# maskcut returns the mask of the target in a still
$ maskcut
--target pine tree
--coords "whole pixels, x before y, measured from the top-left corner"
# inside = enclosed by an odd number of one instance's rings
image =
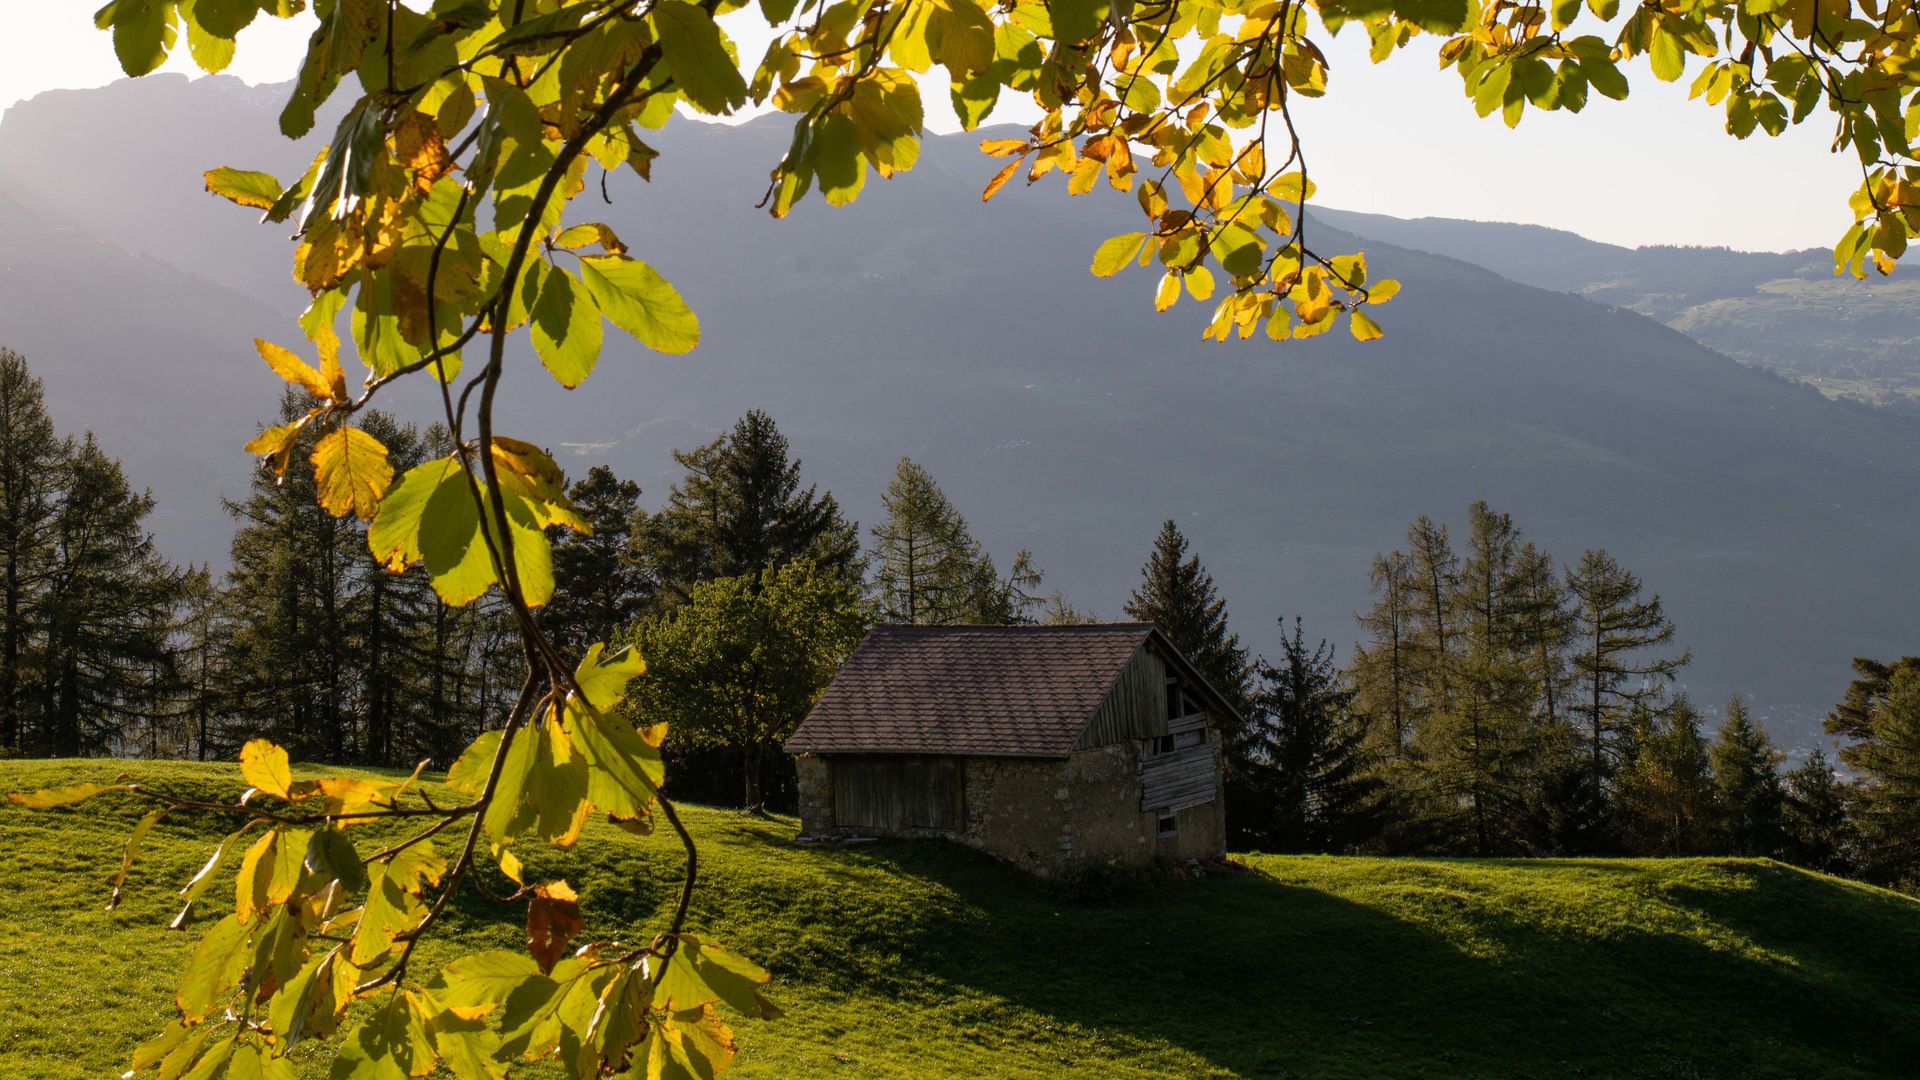
[[[633,621],[653,592],[653,582],[633,558],[631,543],[641,490],[637,483],[619,479],[609,467],[596,466],[567,490],[570,499],[592,529],[587,534],[555,529],[552,557],[556,587],[552,598],[541,614],[542,623],[553,642],[569,655],[584,653],[593,641],[606,641]]]
[[[766,413],[752,409],[727,434],[692,451],[676,451],[674,457],[687,473],[670,491],[666,505],[640,522],[635,530],[635,553],[670,602],[683,601],[697,582],[742,575],[758,580],[762,571],[804,558],[820,571],[857,581],[862,573],[857,525],[845,520],[834,497],[801,485],[801,461],[789,458],[789,443]]]
[[[1349,852],[1373,837],[1380,827],[1383,784],[1368,771],[1364,727],[1353,710],[1354,692],[1342,684],[1331,645],[1323,640],[1312,650],[1305,645],[1301,621],[1296,617],[1292,635],[1282,634],[1282,664],[1258,664],[1259,685],[1243,741],[1249,749],[1245,759],[1227,781],[1230,824],[1239,845],[1270,852]]]
[[[1714,783],[1707,746],[1699,731],[1698,714],[1683,693],[1662,709],[1651,708],[1645,699],[1635,702],[1627,720],[1628,752],[1618,775],[1618,800],[1625,837],[1636,853],[1658,856],[1705,854],[1712,848]]]
[[[1855,870],[1853,856],[1856,841],[1845,786],[1838,780],[1823,750],[1817,747],[1805,762],[1785,776],[1782,815],[1785,859],[1797,865],[1832,874],[1849,874]]]
[[[1128,617],[1157,626],[1217,692],[1243,716],[1249,711],[1254,669],[1237,635],[1229,630],[1227,605],[1196,555],[1189,555],[1189,542],[1171,518],[1163,523],[1141,577],[1124,608]],[[1230,747],[1237,741],[1239,732],[1225,731]]]
[[[28,693],[33,676],[32,633],[40,618],[35,606],[47,567],[58,499],[53,483],[68,449],[59,440],[45,408],[42,383],[30,373],[24,358],[10,350],[0,349],[0,755],[25,753],[30,749],[32,714]]]
[[[1575,600],[1572,664],[1576,688],[1571,710],[1584,727],[1590,782],[1596,790],[1604,790],[1619,755],[1618,739],[1634,705],[1660,689],[1691,657],[1687,651],[1667,656],[1645,654],[1670,644],[1676,627],[1665,615],[1659,597],[1641,598],[1642,582],[1603,550],[1588,550],[1567,576],[1567,585]]]
[[[1731,697],[1718,737],[1710,753],[1717,795],[1717,809],[1727,846],[1734,855],[1772,856],[1781,848],[1781,820],[1783,794],[1779,768],[1782,756],[1762,729],[1754,723],[1741,696]]]

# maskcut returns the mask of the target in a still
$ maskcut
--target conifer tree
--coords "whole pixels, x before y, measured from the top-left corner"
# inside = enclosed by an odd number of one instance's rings
[[[584,479],[571,484],[566,494],[592,529],[589,533],[552,529],[555,592],[541,615],[542,624],[556,645],[572,653],[582,652],[594,641],[607,640],[634,620],[653,593],[653,582],[633,558],[632,539],[641,491],[637,483],[621,479],[607,466],[592,466]]]
[[[54,522],[44,595],[40,603],[43,635],[39,660],[40,747],[57,756],[109,751],[133,730],[150,724],[165,706],[172,676],[170,645],[172,612],[181,595],[183,575],[158,555],[143,522],[155,505],[149,495],[132,491],[118,462],[105,455],[90,433],[71,449],[60,471],[60,499]]]
[[[1424,712],[1428,715],[1446,706],[1449,698],[1449,658],[1452,654],[1454,613],[1452,600],[1459,589],[1459,559],[1450,546],[1447,528],[1422,514],[1408,529],[1408,554],[1416,601],[1410,608],[1410,643],[1423,684]]]
[[[1043,577],[1028,551],[1018,552],[1008,578],[1001,578],[990,555],[969,530],[965,520],[923,467],[903,457],[882,498],[884,521],[873,527],[876,597],[881,621],[924,624],[979,624],[1000,625],[1034,622],[1034,612],[1048,601],[1037,594]]]
[[[1860,835],[1859,861],[1864,875],[1875,881],[1904,888],[1920,887],[1920,657],[1908,656],[1890,664],[1859,658],[1853,662],[1858,675],[1827,721],[1827,731],[1853,739],[1839,751],[1843,762],[1861,774],[1857,790],[1855,823]]]
[[[1189,542],[1173,520],[1166,520],[1157,536],[1140,582],[1124,607],[1128,617],[1157,626],[1218,693],[1243,715],[1248,711],[1252,690],[1253,666],[1237,635],[1229,629],[1227,606],[1197,556],[1189,554]],[[1227,731],[1230,745],[1239,733]]]
[[[1653,709],[1645,699],[1635,702],[1627,720],[1628,755],[1618,774],[1618,800],[1625,838],[1636,852],[1647,855],[1668,856],[1703,854],[1712,848],[1714,784],[1707,745],[1700,734],[1697,712],[1683,693],[1662,709]]]
[[[1259,663],[1257,671],[1259,681],[1243,742],[1248,749],[1241,766],[1228,777],[1229,823],[1240,845],[1271,852],[1350,852],[1380,829],[1382,784],[1368,769],[1364,727],[1353,709],[1354,692],[1342,684],[1331,645],[1324,640],[1311,650],[1305,645],[1301,620],[1297,617],[1291,634],[1282,634],[1282,663]]]
[[[742,575],[758,580],[762,571],[802,559],[812,562],[820,572],[841,575],[856,582],[862,573],[857,525],[845,520],[834,497],[801,485],[801,461],[791,458],[789,444],[768,414],[754,409],[743,416],[726,435],[691,451],[676,451],[674,457],[687,473],[670,491],[665,506],[639,523],[635,532],[635,553],[670,603],[684,600],[697,582]]]
[[[1849,810],[1846,787],[1838,780],[1823,750],[1817,746],[1804,763],[1785,776],[1782,815],[1785,859],[1795,864],[1827,873],[1848,874],[1855,870],[1853,857],[1856,839]]]
[[[1710,752],[1720,823],[1728,849],[1735,855],[1774,856],[1781,847],[1782,782],[1778,771],[1782,757],[1763,729],[1754,723],[1743,699],[1737,694],[1731,698],[1717,738]]]
[[[1685,649],[1676,655],[1648,655],[1648,651],[1661,649],[1672,642],[1676,627],[1665,615],[1659,596],[1641,597],[1642,582],[1603,550],[1588,550],[1567,576],[1567,585],[1574,598],[1573,647],[1571,661],[1575,684],[1571,712],[1579,718],[1585,733],[1590,782],[1596,790],[1603,790],[1620,755],[1618,741],[1633,706],[1661,689],[1691,657]]]
[[[1358,619],[1367,639],[1356,648],[1349,669],[1355,692],[1355,707],[1374,721],[1370,726],[1380,753],[1390,759],[1402,756],[1408,749],[1411,731],[1418,725],[1418,703],[1414,699],[1419,680],[1414,659],[1413,606],[1417,599],[1411,560],[1399,550],[1387,555],[1375,555],[1369,570],[1369,583],[1376,600],[1370,610]]]
[[[0,755],[27,753],[32,739],[32,711],[27,691],[31,677],[31,628],[39,622],[35,605],[47,567],[57,499],[53,481],[66,452],[46,411],[41,381],[32,375],[22,355],[0,348]]]

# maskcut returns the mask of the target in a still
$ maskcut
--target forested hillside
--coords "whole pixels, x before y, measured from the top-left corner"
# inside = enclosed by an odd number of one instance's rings
[[[1844,685],[1850,657],[1902,655],[1911,621],[1899,588],[1920,522],[1920,427],[1827,403],[1812,391],[1732,363],[1651,320],[1563,294],[1536,290],[1455,260],[1369,243],[1373,266],[1407,286],[1383,316],[1390,336],[1367,351],[1330,337],[1290,346],[1202,344],[1191,319],[1114,301],[1151,290],[1146,274],[1092,281],[1083,270],[1118,206],[1007,195],[982,208],[976,194],[993,167],[966,138],[930,138],[912,175],[869,187],[857,216],[815,205],[781,223],[756,210],[759,176],[785,145],[778,125],[673,123],[659,138],[669,149],[649,186],[614,184],[609,220],[711,317],[700,351],[671,360],[610,339],[593,394],[573,398],[529,375],[510,375],[526,429],[555,433],[570,470],[609,462],[655,505],[677,473],[668,450],[702,443],[751,406],[772,410],[815,476],[858,521],[873,522],[886,476],[903,453],[932,468],[1003,563],[1026,547],[1075,604],[1112,617],[1159,521],[1173,516],[1203,550],[1259,652],[1277,652],[1276,615],[1302,613],[1311,631],[1349,643],[1368,600],[1360,570],[1421,512],[1452,522],[1476,499],[1513,514],[1542,548],[1570,563],[1587,547],[1606,547],[1662,596],[1696,659],[1682,679],[1702,702],[1750,692],[1785,742],[1801,741]],[[133,340],[95,342],[89,316],[114,279],[49,295],[0,291],[0,327],[33,327],[26,351],[65,425],[94,428],[164,506],[195,504],[196,534],[155,526],[176,559],[221,559],[227,523],[204,508],[213,477],[237,496],[246,466],[236,450],[268,415],[272,401],[210,399],[189,372],[206,365],[237,374],[259,365],[248,344],[271,302],[295,310],[281,237],[198,191],[192,169],[223,163],[290,169],[305,150],[275,146],[266,162],[245,148],[271,146],[272,94],[211,78],[50,95],[12,109],[0,127],[0,183],[50,216],[98,206],[95,223],[177,295]],[[135,404],[182,423],[153,430],[168,446],[119,445],[116,419]],[[69,183],[51,151],[55,131],[98,148],[97,168]],[[256,294],[262,305],[160,265],[160,257],[202,268]],[[37,272],[50,277],[73,248],[95,256],[100,245],[50,245]],[[65,381],[85,377],[112,390],[101,400],[66,396]]]

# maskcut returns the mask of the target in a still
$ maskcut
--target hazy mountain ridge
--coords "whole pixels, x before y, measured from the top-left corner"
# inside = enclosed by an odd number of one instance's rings
[[[1538,226],[1427,218],[1408,220],[1336,210],[1320,210],[1319,219],[1358,235],[1464,259],[1521,282],[1632,309],[1658,320],[1731,357],[1815,385],[1828,395],[1871,403],[1920,417],[1920,284],[1910,270],[1863,281],[1833,275],[1831,252],[1815,249],[1776,253],[1711,248],[1658,246],[1633,249],[1588,240],[1572,233]]]
[[[1148,271],[1099,282],[1084,269],[1101,238],[1134,227],[1131,200],[1012,189],[984,207],[977,194],[995,166],[975,151],[977,136],[929,138],[917,169],[891,184],[872,179],[857,206],[839,211],[813,199],[783,223],[753,208],[791,129],[771,117],[736,127],[677,122],[659,134],[654,184],[616,181],[612,208],[586,196],[572,218],[609,220],[632,247],[678,284],[703,317],[704,345],[689,358],[660,358],[613,334],[589,393],[565,394],[525,358],[515,363],[505,430],[578,451],[569,468],[603,460],[642,482],[652,505],[675,477],[667,450],[701,442],[750,406],[772,411],[817,480],[866,522],[899,455],[925,463],[1004,561],[1024,545],[1075,603],[1116,617],[1161,518],[1178,517],[1224,588],[1239,628],[1255,648],[1272,651],[1278,615],[1305,614],[1308,632],[1350,643],[1371,554],[1398,545],[1406,522],[1421,512],[1457,522],[1471,499],[1486,498],[1564,561],[1604,545],[1663,595],[1698,660],[1686,680],[1710,706],[1736,686],[1805,723],[1844,689],[1849,657],[1912,649],[1903,595],[1920,514],[1920,425],[1827,403],[1811,390],[1741,367],[1639,314],[1524,285],[1470,263],[1486,251],[1449,243],[1446,258],[1415,251],[1428,237],[1365,244],[1376,273],[1402,278],[1407,290],[1379,313],[1389,337],[1364,349],[1340,333],[1305,343],[1211,346],[1198,340],[1206,309],[1189,303],[1155,316]],[[100,358],[124,355],[143,328],[100,318],[99,294],[132,289],[113,274],[49,242],[32,257],[94,285],[29,301],[0,289],[0,340],[26,353],[55,390],[54,364],[90,373],[93,397],[52,394],[60,424],[101,427],[126,396],[161,423],[145,443],[106,444],[191,525],[162,535],[177,558],[220,559],[229,522],[203,513],[215,485],[237,495],[247,471],[238,449],[270,407],[274,389],[246,340],[257,333],[294,343],[298,293],[279,237],[201,190],[199,170],[220,163],[297,170],[316,146],[289,146],[273,131],[278,97],[212,80],[130,84],[34,99],[0,122],[0,186],[87,218],[122,245],[201,267],[249,297],[136,258],[181,295],[144,330],[167,378],[142,383]],[[89,187],[62,187],[49,131],[99,148]],[[1530,265],[1577,266],[1590,241],[1527,235]],[[428,395],[404,392],[383,404],[430,419]],[[1361,245],[1322,229],[1325,248]]]

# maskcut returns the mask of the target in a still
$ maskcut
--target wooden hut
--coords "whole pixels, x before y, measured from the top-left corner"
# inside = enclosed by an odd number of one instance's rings
[[[857,648],[784,748],[797,759],[803,837],[946,837],[983,849],[1037,874],[1050,875],[1078,865],[1145,865],[1158,861],[1218,858],[1225,853],[1220,720],[1233,718],[1231,707],[1151,624],[1064,626],[879,626]]]

